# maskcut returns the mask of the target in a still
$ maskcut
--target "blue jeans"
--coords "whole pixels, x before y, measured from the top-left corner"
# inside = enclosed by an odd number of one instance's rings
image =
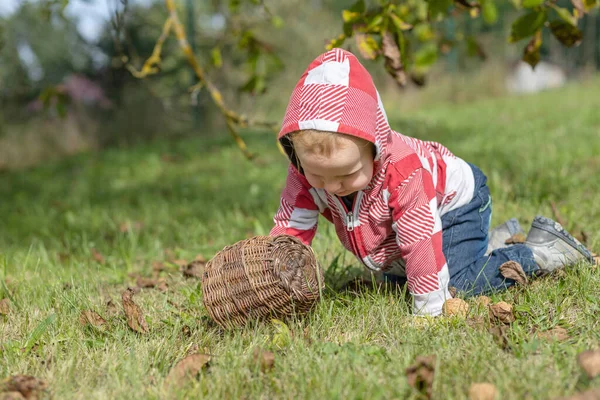
[[[488,233],[490,226],[492,211],[492,201],[486,177],[478,167],[470,164],[473,172],[475,184],[474,189],[474,195],[470,203],[444,214],[441,218],[442,226],[442,242],[443,250],[449,270],[450,280],[449,285],[456,288],[463,296],[475,296],[505,289],[515,284],[515,280],[504,278],[498,268],[507,261],[517,261],[523,268],[526,275],[532,275],[539,268],[534,260],[532,251],[522,243],[495,250],[486,256],[485,254],[488,244]],[[402,284],[406,282],[406,278],[388,274],[384,274],[386,281]]]
[[[515,284],[514,280],[504,278],[498,268],[504,263],[510,261],[518,262],[523,268],[526,275],[531,275],[539,268],[534,260],[532,251],[523,244],[517,244],[494,250],[490,255],[485,255],[488,243],[488,234],[492,212],[492,201],[486,177],[478,167],[469,164],[473,171],[475,184],[473,198],[470,203],[449,212],[442,216],[443,250],[449,270],[450,278],[449,285],[454,287],[465,295],[474,296],[504,289]]]

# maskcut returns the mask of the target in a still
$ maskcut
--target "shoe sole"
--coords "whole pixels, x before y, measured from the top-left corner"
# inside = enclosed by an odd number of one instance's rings
[[[560,224],[548,218],[539,216],[534,219],[532,223],[532,228],[540,229],[545,231],[568,243],[572,247],[576,249],[579,253],[583,255],[586,260],[594,266],[594,260],[590,252],[586,249],[584,245],[582,244],[565,230]],[[557,226],[560,227],[560,231],[556,229]]]

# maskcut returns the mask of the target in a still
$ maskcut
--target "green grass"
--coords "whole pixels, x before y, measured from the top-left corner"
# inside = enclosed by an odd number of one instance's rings
[[[285,177],[286,163],[275,147],[271,135],[251,134],[248,146],[261,154],[260,163],[248,163],[224,135],[222,140],[195,139],[174,143],[161,142],[130,149],[118,149],[74,157],[35,169],[0,174],[0,297],[11,297],[11,314],[0,318],[0,377],[26,373],[46,380],[53,398],[276,398],[421,398],[408,384],[404,371],[418,355],[437,354],[433,398],[464,399],[472,382],[492,382],[504,399],[540,399],[566,395],[600,385],[600,378],[589,381],[576,364],[577,353],[600,346],[600,270],[581,265],[568,269],[564,277],[546,278],[531,286],[494,295],[492,300],[512,302],[519,311],[509,333],[510,349],[504,352],[486,331],[457,318],[413,319],[403,294],[384,290],[355,293],[338,290],[342,284],[362,271],[353,257],[341,249],[330,226],[323,222],[313,246],[326,270],[327,289],[322,300],[308,317],[286,321],[292,335],[279,337],[280,347],[273,341],[278,329],[269,323],[257,323],[235,332],[223,332],[211,324],[202,303],[200,281],[184,279],[174,264],[163,273],[170,287],[166,293],[147,288],[133,298],[144,310],[151,333],[141,336],[129,330],[121,310],[112,316],[104,305],[109,298],[120,304],[120,293],[135,281],[131,274],[151,275],[153,261],[194,258],[198,254],[209,257],[226,245],[252,235],[268,233]],[[600,253],[600,79],[595,79],[557,91],[526,97],[507,97],[469,105],[437,107],[407,115],[387,104],[392,126],[405,134],[442,142],[459,156],[480,166],[487,175],[494,199],[494,224],[516,216],[526,227],[537,213],[553,217],[553,202],[572,233],[587,232],[589,247]],[[194,346],[214,356],[209,369],[176,392],[163,385],[170,368]],[[252,355],[257,346],[276,351],[275,368],[266,374],[258,371]],[[104,332],[78,324],[81,310],[94,309],[107,319],[110,328]],[[571,337],[562,343],[540,339],[531,332],[557,326],[565,327]],[[471,316],[486,315],[471,299]],[[93,248],[105,257],[103,264],[94,260]],[[132,228],[122,233],[121,224],[129,222]]]

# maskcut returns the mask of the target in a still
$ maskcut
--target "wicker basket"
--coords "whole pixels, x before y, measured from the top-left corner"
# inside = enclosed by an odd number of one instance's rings
[[[323,287],[323,273],[311,248],[292,236],[283,235],[274,237],[258,236],[238,242],[221,250],[206,265],[202,279],[203,301],[212,319],[222,327],[229,328],[243,325],[249,320],[263,318],[267,316],[284,316],[294,313],[305,313],[317,302]]]

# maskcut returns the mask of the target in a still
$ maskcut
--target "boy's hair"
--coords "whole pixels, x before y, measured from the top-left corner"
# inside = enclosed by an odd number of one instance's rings
[[[325,157],[329,157],[340,146],[345,146],[344,139],[349,140],[356,139],[360,141],[364,141],[366,145],[371,144],[363,139],[361,139],[334,132],[309,129],[291,132],[289,136],[294,148],[302,148],[302,150],[309,154]]]

